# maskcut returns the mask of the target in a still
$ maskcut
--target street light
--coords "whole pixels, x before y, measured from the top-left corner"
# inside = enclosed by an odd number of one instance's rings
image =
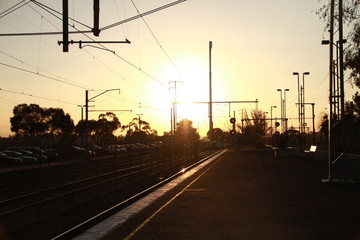
[[[284,126],[285,130],[284,132],[288,131],[287,130],[287,125],[286,110],[286,92],[291,90],[289,89],[285,89],[284,92],[284,120],[285,124]]]
[[[277,108],[277,106],[271,106],[271,112],[270,110],[271,116],[271,126],[270,131],[272,137],[273,134],[273,132],[272,121],[273,120],[272,117],[273,119],[272,114],[273,108]]]
[[[299,151],[304,150],[300,148],[301,140],[301,134],[306,131],[304,131],[305,115],[305,109],[304,105],[305,101],[305,83],[304,78],[305,80],[305,75],[309,75],[311,73],[309,72],[303,72],[302,75],[302,85],[300,85],[300,81],[299,76],[301,75],[297,72],[292,72],[294,73],[292,74],[297,76],[298,88],[298,111],[299,131]]]
[[[99,96],[111,91],[119,91],[120,94],[120,89],[108,89],[93,97],[89,99],[88,96],[88,91],[90,90],[85,90],[85,118],[86,116],[85,122],[86,120],[85,127],[86,127],[85,132],[85,141],[86,157],[89,155],[87,155],[88,151],[88,111],[89,113],[88,109],[89,107],[88,103]]]
[[[303,81],[302,92],[303,90],[302,95],[302,103],[301,108],[302,106],[302,115],[303,121],[302,119],[303,131],[305,134],[305,125],[304,127],[305,121],[305,104],[304,106],[305,100],[305,80],[304,82],[305,75],[309,75],[311,73],[307,72],[304,72],[303,75]],[[305,146],[305,136],[304,138],[304,148]]]
[[[266,114],[268,114],[268,112],[264,112],[264,137],[266,137]]]
[[[282,89],[278,89],[276,90],[280,92],[280,97],[281,111],[281,118],[280,116],[281,120],[281,127],[283,130],[283,108],[282,93]]]
[[[299,130],[299,134],[301,131],[301,127],[300,112],[300,88],[299,77],[299,73],[297,72],[293,72],[293,75],[297,75],[298,91],[298,114]]]

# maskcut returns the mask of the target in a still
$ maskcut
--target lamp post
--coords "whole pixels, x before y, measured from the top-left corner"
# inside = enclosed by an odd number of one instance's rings
[[[303,79],[302,92],[303,90],[302,95],[302,112],[303,122],[302,120],[303,125],[305,124],[305,104],[304,106],[305,100],[305,80],[304,82],[305,75],[309,75],[311,73],[307,72],[304,72],[303,75]],[[305,143],[305,137],[304,139],[304,145]],[[303,132],[305,133],[305,129],[304,130]],[[305,128],[305,126],[303,126],[304,128]],[[305,148],[305,145],[304,146]]]
[[[278,89],[276,90],[280,92],[280,102],[281,106],[280,104],[281,108],[280,106],[281,112],[281,118],[280,116],[281,120],[281,129],[283,129],[283,108],[282,93],[282,89]]]
[[[284,125],[288,124],[286,122],[286,92],[290,90],[291,89],[284,89],[284,98],[283,100],[282,93],[282,89],[278,89],[276,90],[280,92],[281,114],[281,123],[282,127],[281,125],[282,132],[285,132],[287,129],[288,128]]]
[[[277,106],[271,106],[271,112],[270,110],[271,116],[271,121],[270,119],[271,123],[271,128],[270,129],[271,137],[273,135],[273,131],[272,122],[273,118],[272,120],[273,117],[272,116],[273,108],[277,108]]]
[[[291,89],[285,89],[284,92],[284,124],[285,122],[284,126],[285,130],[283,131],[286,132],[287,130],[287,124],[286,109],[286,92],[290,90]]]
[[[119,91],[120,94],[120,89],[108,89],[95,96],[91,98],[88,97],[88,91],[90,90],[85,90],[85,122],[86,120],[85,125],[85,142],[86,158],[88,155],[88,147],[89,149],[88,142],[88,115],[89,109],[88,111],[89,106],[88,103],[93,100],[97,97],[111,91]]]
[[[298,111],[299,131],[299,151],[302,151],[304,147],[305,142],[302,141],[302,135],[305,131],[304,132],[305,116],[305,109],[304,105],[305,101],[305,83],[304,78],[305,80],[305,75],[309,75],[311,73],[307,72],[303,72],[302,76],[302,85],[300,85],[300,74],[297,72],[293,72],[293,75],[297,76],[298,90]],[[305,137],[303,140],[305,141]]]
[[[245,109],[239,109],[239,112],[241,110],[242,115],[241,116],[241,134],[244,134],[244,128],[243,124],[244,120],[244,111]]]
[[[266,114],[268,114],[268,112],[264,112],[264,137],[266,137]]]
[[[297,75],[298,91],[298,114],[299,130],[299,140],[300,138],[301,126],[300,111],[300,86],[299,77],[299,73],[297,72],[293,72],[293,75]]]

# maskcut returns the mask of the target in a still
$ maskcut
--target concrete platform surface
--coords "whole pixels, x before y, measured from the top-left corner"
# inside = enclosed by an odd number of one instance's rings
[[[360,188],[358,183],[349,184],[345,183],[332,184],[322,183],[320,179],[327,178],[327,168],[325,163],[302,157],[274,157],[271,151],[251,151],[229,150],[226,154],[204,167],[191,177],[125,222],[103,238],[103,240],[122,239],[242,239],[250,240],[255,239],[298,240],[317,239],[335,240],[346,239],[360,239]],[[358,172],[353,171],[351,177],[358,178]]]

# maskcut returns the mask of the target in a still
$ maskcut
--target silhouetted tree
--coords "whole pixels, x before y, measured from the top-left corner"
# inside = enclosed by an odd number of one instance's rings
[[[190,141],[194,141],[199,139],[199,134],[198,134],[196,129],[192,127],[192,121],[188,119],[182,119],[181,121],[176,124],[176,128],[175,135],[177,139],[188,142]]]
[[[47,133],[58,135],[63,134],[69,134],[73,132],[74,126],[73,121],[69,114],[65,114],[63,110],[58,108],[48,108],[50,109],[42,108],[36,104],[20,104],[14,107],[13,112],[14,116],[10,118],[11,127],[11,131],[15,132],[19,136],[34,136],[41,135]]]
[[[121,125],[120,121],[119,120],[115,114],[111,112],[107,112],[106,114],[100,114],[98,118],[97,125],[96,133],[100,135],[112,135],[114,131],[116,131]]]
[[[121,131],[125,131],[126,129],[126,133],[125,140],[128,142],[134,142],[145,143],[149,142],[149,140],[156,137],[158,132],[154,129],[152,129],[149,123],[139,118],[133,118],[131,122],[129,124],[121,126]]]
[[[75,129],[75,133],[81,136],[84,135],[85,135],[86,127],[86,120],[80,120],[76,126]],[[88,135],[95,135],[97,133],[98,125],[96,120],[88,120]]]
[[[212,134],[213,141],[222,142],[220,141],[225,141],[226,139],[226,134],[222,129],[218,128],[214,128]],[[209,138],[210,133],[210,129],[207,133],[207,138]]]
[[[63,110],[64,109],[56,108],[50,108],[45,110],[45,121],[47,124],[47,133],[51,133],[56,135],[65,134],[69,134],[73,133],[74,129],[75,128],[74,123],[69,114],[65,114]]]

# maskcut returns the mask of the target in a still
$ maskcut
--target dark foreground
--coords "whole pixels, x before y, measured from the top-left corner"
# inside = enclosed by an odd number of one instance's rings
[[[350,177],[358,182],[354,184],[324,184],[320,180],[327,177],[326,163],[315,160],[297,156],[287,157],[274,157],[269,151],[248,151],[230,150],[224,157],[207,166],[192,177],[157,201],[152,205],[133,217],[113,232],[105,237],[106,240],[115,239],[123,239],[133,232],[132,239],[271,239],[312,239],[316,240],[323,239],[360,239],[360,200],[359,175],[357,171],[350,172]],[[178,197],[172,198],[179,193]]]

